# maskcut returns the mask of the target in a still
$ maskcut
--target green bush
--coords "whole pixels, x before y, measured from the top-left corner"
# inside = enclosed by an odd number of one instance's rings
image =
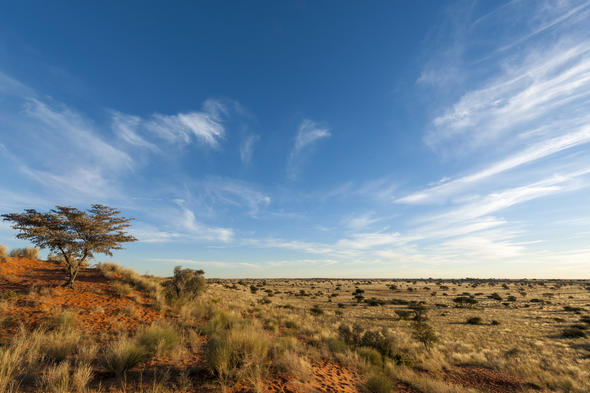
[[[475,325],[480,325],[484,322],[483,321],[481,317],[471,317],[466,320],[466,324]]]
[[[206,289],[206,282],[203,270],[183,269],[179,266],[175,267],[173,277],[163,282],[162,285],[166,299],[171,303],[180,301],[181,302],[194,300],[197,297]]]

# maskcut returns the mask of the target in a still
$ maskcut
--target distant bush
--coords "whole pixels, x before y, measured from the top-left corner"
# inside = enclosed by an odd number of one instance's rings
[[[338,329],[339,337],[348,345],[355,347],[368,347],[373,348],[380,352],[384,356],[391,356],[395,353],[394,349],[395,345],[395,338],[383,331],[369,330],[364,330],[360,325],[356,324],[351,326],[346,324],[341,324]]]
[[[189,301],[193,300],[205,290],[206,286],[206,281],[203,276],[204,274],[203,270],[183,269],[179,266],[175,267],[173,277],[162,283],[163,290],[166,298],[169,302],[184,301]]]
[[[496,320],[492,320],[491,323],[491,325],[500,325],[500,322]]]
[[[297,327],[297,323],[291,320],[288,320],[284,322],[284,324],[285,328],[292,329],[296,329]]]
[[[424,322],[415,322],[413,325],[413,329],[412,334],[413,338],[422,343],[427,350],[431,349],[432,345],[438,341],[438,338],[434,331],[434,330],[431,326]]]
[[[7,246],[0,244],[0,256],[6,256],[7,254],[7,250],[8,250]]]
[[[320,308],[320,306],[316,304],[317,305],[312,306],[309,311],[310,311],[311,314],[316,315],[321,315],[325,312]]]
[[[466,324],[475,325],[480,325],[484,322],[483,321],[481,317],[471,317],[466,320]]]
[[[562,331],[562,337],[567,338],[586,338],[587,334],[582,330],[574,327],[570,328],[567,328]]]
[[[35,247],[28,247],[24,248],[20,248],[14,249],[10,252],[10,257],[15,257],[26,258],[30,259],[37,260],[39,255],[40,249]]]
[[[461,296],[454,298],[453,301],[454,302],[461,305],[472,305],[477,304],[477,300],[475,298],[467,296]]]

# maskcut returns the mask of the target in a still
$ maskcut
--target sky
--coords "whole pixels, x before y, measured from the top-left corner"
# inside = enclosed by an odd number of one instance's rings
[[[408,277],[590,278],[590,1],[354,1],[153,2],[149,1],[51,2],[25,0],[0,3],[0,213],[17,212],[29,208],[46,211],[60,204],[84,209],[95,203],[106,204],[135,219],[129,231],[139,239],[111,258],[99,255],[94,262],[112,260],[143,273],[169,275],[175,266],[204,269],[208,277]],[[0,222],[0,242],[10,247],[25,247],[7,222]]]

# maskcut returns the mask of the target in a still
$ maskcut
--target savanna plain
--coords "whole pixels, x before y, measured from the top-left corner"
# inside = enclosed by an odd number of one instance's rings
[[[35,248],[9,250],[0,247],[0,392],[350,392],[387,393],[392,392],[453,393],[482,392],[590,392],[590,284],[589,280],[374,279],[207,279],[203,271],[177,268],[172,277],[145,276],[113,263],[102,263],[81,269],[75,288],[63,286],[63,261],[56,257],[41,261]]]

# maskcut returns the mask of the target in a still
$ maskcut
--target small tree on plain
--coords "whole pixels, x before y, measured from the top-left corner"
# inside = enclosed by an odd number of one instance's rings
[[[176,266],[174,270],[174,276],[163,282],[164,294],[169,302],[173,302],[180,301],[180,302],[193,300],[205,290],[206,286],[206,282],[203,270],[195,270],[187,268],[184,269],[180,266]]]
[[[96,253],[100,253],[112,256],[112,250],[118,250],[122,249],[121,243],[137,241],[136,238],[123,231],[130,226],[131,218],[119,217],[120,211],[100,204],[94,204],[85,212],[72,207],[58,206],[48,212],[39,212],[33,209],[28,209],[21,213],[2,214],[4,221],[13,222],[12,228],[18,231],[17,238],[28,240],[40,248],[47,248],[53,253],[63,257],[62,263],[66,274],[65,286],[73,287],[81,267],[85,266],[89,259],[93,258]]]

